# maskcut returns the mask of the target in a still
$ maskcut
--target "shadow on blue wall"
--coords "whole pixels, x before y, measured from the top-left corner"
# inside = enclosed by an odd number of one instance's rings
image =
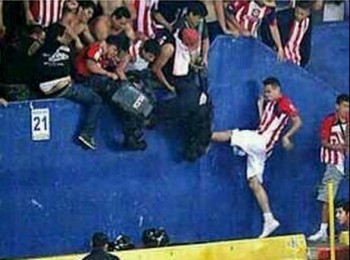
[[[145,132],[150,147],[144,152],[121,152],[114,143],[122,138],[116,120],[106,109],[101,118],[97,134],[98,150],[86,151],[73,144],[72,140],[79,117],[79,107],[63,100],[33,101],[34,107],[49,107],[51,115],[51,140],[41,142],[32,142],[30,134],[30,102],[14,103],[5,109],[0,108],[0,176],[1,180],[0,197],[1,233],[0,256],[15,256],[49,254],[60,254],[75,251],[84,251],[88,249],[88,240],[92,232],[99,230],[107,232],[111,238],[121,232],[128,234],[139,244],[142,230],[154,226],[166,227],[172,241],[177,243],[251,237],[259,234],[261,227],[260,212],[246,184],[244,159],[234,157],[228,145],[212,145],[207,155],[194,164],[176,160],[177,134],[167,134],[173,130],[162,126],[151,132]],[[209,69],[210,73],[210,93],[213,99],[215,112],[214,129],[256,127],[257,113],[255,103],[260,90],[260,80],[269,75],[275,75],[281,79],[285,93],[290,96],[298,108],[304,121],[303,129],[294,137],[295,149],[288,153],[278,147],[266,166],[265,181],[271,200],[272,207],[282,225],[276,234],[297,233],[311,233],[319,220],[318,214],[319,207],[315,201],[315,187],[321,176],[322,170],[318,158],[319,149],[318,128],[321,118],[332,110],[336,91],[318,78],[291,64],[277,63],[274,54],[259,42],[249,39],[235,39],[221,36],[211,48]],[[348,196],[348,191],[344,186],[340,196]]]

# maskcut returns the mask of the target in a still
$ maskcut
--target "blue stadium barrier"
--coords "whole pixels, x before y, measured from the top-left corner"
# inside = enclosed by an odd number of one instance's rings
[[[128,235],[140,246],[142,229],[160,225],[166,229],[172,242],[178,243],[256,237],[261,230],[262,221],[259,209],[246,183],[244,159],[235,157],[227,144],[213,144],[206,156],[194,163],[188,163],[180,160],[177,155],[179,148],[178,137],[171,127],[159,126],[153,131],[147,131],[148,149],[143,152],[129,152],[121,150],[117,143],[121,138],[120,128],[115,117],[106,108],[102,113],[97,133],[98,150],[94,151],[85,151],[73,142],[80,115],[79,106],[63,100],[46,100],[29,102],[13,103],[7,108],[0,108],[0,232],[2,236],[0,244],[0,257],[14,257],[34,255],[61,254],[88,250],[90,234],[98,230],[106,232],[111,238],[122,232]],[[293,139],[296,148],[290,152],[284,152],[279,145],[266,165],[265,182],[271,201],[272,208],[282,225],[275,234],[312,233],[318,224],[320,207],[315,200],[315,189],[322,176],[322,169],[318,158],[319,150],[318,129],[321,118],[333,110],[337,91],[319,78],[292,64],[278,63],[274,53],[255,40],[242,38],[219,37],[210,49],[209,75],[210,91],[214,106],[214,129],[239,128],[256,128],[257,113],[255,103],[261,87],[260,80],[269,75],[280,77],[285,93],[290,96],[299,110],[304,123],[299,133]],[[32,108],[50,108],[51,136],[49,141],[32,142],[30,112]],[[338,196],[349,197],[348,191],[344,183]]]
[[[349,21],[345,22],[340,22],[326,23],[313,27],[312,44],[310,62],[307,67],[307,70],[312,74],[316,75],[326,82],[336,90],[342,92],[349,92]]]

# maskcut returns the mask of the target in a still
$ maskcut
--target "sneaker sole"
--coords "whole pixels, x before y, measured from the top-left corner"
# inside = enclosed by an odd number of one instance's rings
[[[79,135],[78,139],[81,143],[85,145],[85,147],[90,148],[88,149],[96,150],[96,147],[92,145],[83,138],[80,136]]]

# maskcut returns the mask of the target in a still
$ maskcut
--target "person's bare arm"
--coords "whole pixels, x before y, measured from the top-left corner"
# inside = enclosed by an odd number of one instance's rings
[[[277,21],[272,24],[269,25],[269,28],[273,39],[277,49],[277,52],[278,60],[280,60],[280,61],[284,59],[284,52],[283,48],[279,31],[277,24]]]
[[[286,132],[282,138],[282,146],[287,150],[288,150],[292,149],[293,145],[293,144],[290,140],[290,139],[300,128],[302,124],[302,121],[299,115],[294,115],[296,116],[291,117],[291,126],[287,132]]]
[[[166,20],[160,12],[154,11],[153,11],[152,15],[155,20],[159,23],[163,25],[169,32],[172,32],[173,28],[171,24]]]
[[[27,24],[31,24],[35,23],[35,20],[33,15],[30,9],[30,5],[29,0],[23,0],[23,2],[25,13],[26,22]]]
[[[89,27],[87,26],[85,26],[84,31],[83,29],[82,35],[86,43],[90,44],[94,42],[95,42],[95,40],[90,31]]]
[[[260,95],[258,100],[257,103],[259,118],[260,122],[261,121],[263,113],[263,108],[264,102],[265,100],[263,95]]]
[[[222,30],[225,32],[227,31],[226,22],[226,20],[224,10],[224,5],[223,0],[216,0],[218,1],[214,1],[214,8],[217,18],[217,19]]]
[[[2,34],[5,34],[5,29],[6,29],[3,22],[3,0],[0,0],[0,38]]]
[[[0,99],[0,105],[4,106],[5,107],[9,106],[8,105],[8,103],[5,99],[1,98]]]
[[[175,88],[169,83],[164,74],[162,70],[162,69],[174,53],[174,47],[170,44],[166,44],[161,47],[161,51],[160,54],[155,61],[152,66],[152,71],[155,75],[161,84],[162,83],[170,92],[175,92]]]
[[[101,67],[99,66],[97,62],[91,59],[88,59],[86,62],[86,66],[88,71],[93,74],[97,74],[111,78],[115,80],[118,79],[118,76],[114,73],[109,72]]]
[[[124,29],[124,31],[126,35],[130,40],[131,42],[135,41],[136,37],[136,34],[131,24],[127,24]]]
[[[209,38],[205,38],[207,39],[203,39],[202,46],[202,59],[203,59],[202,61],[203,65],[207,67],[208,63],[208,59],[209,43]]]
[[[313,5],[312,8],[313,10],[317,11],[322,9],[324,0],[315,0]]]

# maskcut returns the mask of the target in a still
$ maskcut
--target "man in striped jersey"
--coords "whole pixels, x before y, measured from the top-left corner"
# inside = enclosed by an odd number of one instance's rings
[[[349,94],[342,94],[337,97],[336,104],[336,111],[324,118],[321,124],[320,133],[321,141],[322,145],[321,150],[321,162],[326,165],[326,169],[324,173],[321,185],[319,187],[317,200],[323,204],[322,211],[322,222],[318,231],[314,234],[308,237],[308,240],[314,242],[319,241],[326,242],[328,237],[327,231],[328,227],[327,183],[327,182],[332,180],[334,187],[334,196],[336,195],[339,185],[345,174],[344,165],[345,167],[345,156],[349,154]]]
[[[304,1],[297,1],[295,9],[288,9],[281,11],[277,13],[278,26],[281,36],[282,43],[284,47],[285,58],[293,63],[294,63],[303,67],[308,63],[310,55],[311,47],[311,31],[312,27],[310,19],[311,10],[314,3],[313,1],[306,0]],[[266,22],[264,22],[261,27],[261,34],[263,42],[271,47],[275,47],[270,31]]]
[[[294,147],[290,139],[293,134],[295,134],[301,125],[301,120],[296,109],[288,98],[282,94],[279,80],[274,77],[268,77],[263,81],[264,89],[264,96],[259,99],[258,104],[260,123],[258,129],[254,131],[250,130],[238,130],[238,129],[215,132],[212,135],[212,140],[219,142],[226,142],[230,141],[231,145],[236,153],[241,156],[247,156],[247,177],[250,187],[254,194],[263,213],[264,221],[263,231],[259,237],[264,238],[271,234],[280,224],[274,217],[271,211],[267,194],[262,184],[265,162],[272,153],[273,147],[279,139],[283,130],[291,118],[292,124],[288,131],[282,136],[282,145],[287,151]]]
[[[278,58],[281,61],[284,57],[284,52],[280,37],[280,35],[277,24],[276,13],[275,9],[276,5],[274,0],[232,0],[228,5],[226,11],[226,22],[229,30],[236,33],[237,37],[239,35],[258,37],[258,29],[263,19],[267,19],[273,40],[275,44]]]
[[[23,0],[24,4],[26,19],[28,24],[39,24],[47,28],[50,24],[55,23],[62,17],[63,7],[69,10],[74,11],[78,8],[78,4],[77,0],[35,0],[31,1],[27,0]]]

